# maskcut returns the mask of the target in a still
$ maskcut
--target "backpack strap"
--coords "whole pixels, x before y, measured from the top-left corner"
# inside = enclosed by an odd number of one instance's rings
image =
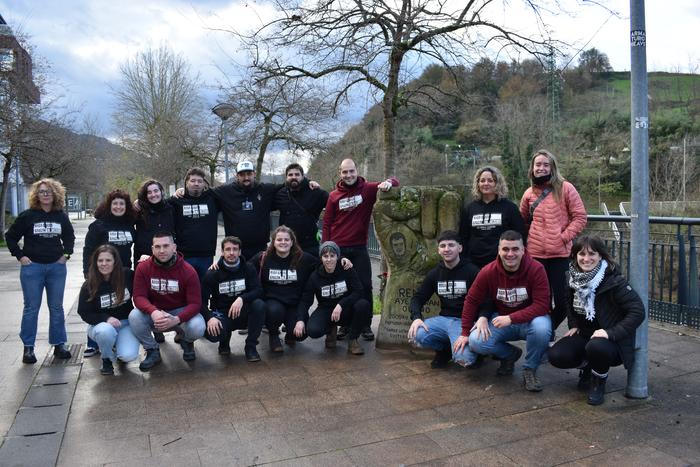
[[[535,202],[530,205],[529,211],[529,215],[528,224],[532,224],[533,216],[535,210],[544,199],[552,192],[552,188],[549,186],[547,186],[540,195],[535,201]]]

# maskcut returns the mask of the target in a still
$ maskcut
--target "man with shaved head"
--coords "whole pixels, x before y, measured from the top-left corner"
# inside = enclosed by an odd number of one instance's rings
[[[398,179],[392,177],[382,182],[368,182],[362,177],[358,176],[356,165],[352,159],[344,159],[339,166],[340,179],[336,185],[336,189],[330,193],[326,206],[323,222],[323,241],[334,241],[341,249],[341,255],[349,259],[356,269],[363,286],[365,299],[372,304],[372,279],[371,266],[367,247],[369,224],[373,207],[376,201],[378,190],[389,191],[391,187],[399,185]],[[374,335],[368,322],[363,331],[362,335],[365,340],[374,340]],[[339,339],[343,338],[346,330],[341,328],[338,334]]]

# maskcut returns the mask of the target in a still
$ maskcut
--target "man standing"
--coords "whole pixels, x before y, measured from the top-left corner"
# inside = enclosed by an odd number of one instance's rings
[[[526,355],[523,367],[523,377],[525,388],[529,391],[537,392],[542,390],[536,371],[548,346],[551,330],[549,285],[544,267],[525,253],[522,234],[509,229],[500,236],[497,258],[480,271],[464,302],[462,314],[462,332],[454,346],[454,351],[461,351],[467,344],[473,352],[484,355],[492,355],[501,361],[497,375],[512,375],[515,363],[522,354],[522,350],[506,342],[520,340],[526,340]],[[476,325],[472,327],[479,305],[486,299],[493,299],[495,311],[481,312]]]
[[[202,313],[207,323],[206,339],[212,342],[219,342],[219,354],[230,354],[230,341],[232,330],[248,328],[244,351],[247,362],[261,361],[256,348],[265,319],[265,304],[262,300],[263,290],[255,268],[240,255],[241,243],[237,237],[225,237],[221,243],[222,256],[218,262],[218,269],[208,270],[202,282]]]
[[[138,263],[134,277],[133,294],[134,308],[129,315],[129,323],[134,334],[146,350],[146,357],[140,364],[140,371],[147,371],[161,362],[161,358],[158,344],[151,333],[152,330],[163,332],[179,328],[183,334],[180,344],[183,350],[183,360],[190,361],[195,359],[194,341],[204,335],[205,323],[200,313],[201,307],[201,292],[199,280],[193,267],[184,261],[183,256],[178,251],[171,232],[156,232],[153,238],[152,249],[153,254],[148,260]]]
[[[274,209],[278,209],[280,213],[279,224],[288,226],[292,229],[302,250],[317,257],[319,253],[318,230],[317,225],[320,214],[324,208],[329,196],[324,189],[310,189],[308,180],[304,175],[304,169],[297,163],[291,163],[285,170],[285,177],[286,181],[284,187],[277,192],[274,199]]]
[[[428,272],[424,280],[411,299],[410,308],[412,323],[408,332],[408,340],[420,347],[435,349],[435,357],[431,364],[431,368],[445,368],[451,359],[464,367],[475,368],[477,363],[477,357],[466,345],[460,352],[453,355],[452,348],[462,332],[461,319],[464,300],[479,271],[478,268],[465,259],[459,258],[463,248],[457,232],[448,230],[440,234],[437,240],[439,254],[442,259],[435,268]],[[440,314],[423,321],[422,308],[435,293],[440,301]]]
[[[337,184],[335,190],[330,193],[326,206],[323,222],[323,241],[334,241],[341,249],[341,255],[349,259],[357,271],[364,290],[364,297],[371,305],[373,302],[371,265],[367,247],[369,224],[373,207],[376,201],[378,190],[389,191],[391,187],[400,185],[398,180],[392,177],[380,183],[368,182],[362,177],[358,176],[355,162],[350,159],[344,159],[341,163],[339,169],[340,179]],[[364,340],[374,340],[374,335],[368,323],[362,333]],[[348,330],[341,328],[338,334],[339,339],[343,338]]]
[[[195,167],[188,170],[185,179],[185,195],[179,198],[175,196],[171,197],[170,202],[174,209],[175,232],[177,240],[179,252],[183,254],[185,261],[191,265],[196,271],[200,281],[211,265],[215,254],[218,229],[218,204],[207,184],[204,171],[200,168]]]

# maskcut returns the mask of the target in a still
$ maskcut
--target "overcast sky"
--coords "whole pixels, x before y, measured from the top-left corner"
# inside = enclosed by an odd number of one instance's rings
[[[109,87],[118,85],[120,64],[148,46],[166,44],[186,58],[208,87],[202,92],[209,108],[216,103],[216,85],[224,79],[224,74],[234,77],[239,70],[231,63],[243,60],[231,35],[211,29],[237,27],[254,24],[271,12],[255,1],[198,0],[194,2],[182,0],[82,0],[38,1],[0,0],[0,13],[14,30],[27,34],[35,48],[35,54],[47,60],[50,65],[51,94],[62,97],[66,104],[96,118],[103,135],[113,135],[111,119],[114,104]],[[700,22],[700,2],[696,0],[647,0],[646,4],[647,58],[649,71],[697,71],[700,58],[694,38]],[[553,36],[583,48],[596,47],[607,54],[615,70],[629,70],[629,1],[619,0],[602,1],[622,15],[617,17],[598,7],[577,5],[573,0],[562,0],[562,4],[574,10],[576,17],[558,16],[553,23]],[[365,106],[368,102],[359,102],[358,106]],[[503,9],[506,17],[511,11]]]

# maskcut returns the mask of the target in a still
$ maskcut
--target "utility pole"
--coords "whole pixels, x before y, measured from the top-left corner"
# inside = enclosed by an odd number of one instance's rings
[[[648,254],[649,232],[648,209],[649,204],[648,131],[648,87],[646,53],[645,0],[630,0],[631,91],[631,148],[632,152],[631,169],[632,206],[631,223],[630,283],[644,303],[646,312],[645,320],[636,332],[635,358],[634,364],[628,373],[626,393],[627,397],[640,399],[648,397],[648,272]]]

